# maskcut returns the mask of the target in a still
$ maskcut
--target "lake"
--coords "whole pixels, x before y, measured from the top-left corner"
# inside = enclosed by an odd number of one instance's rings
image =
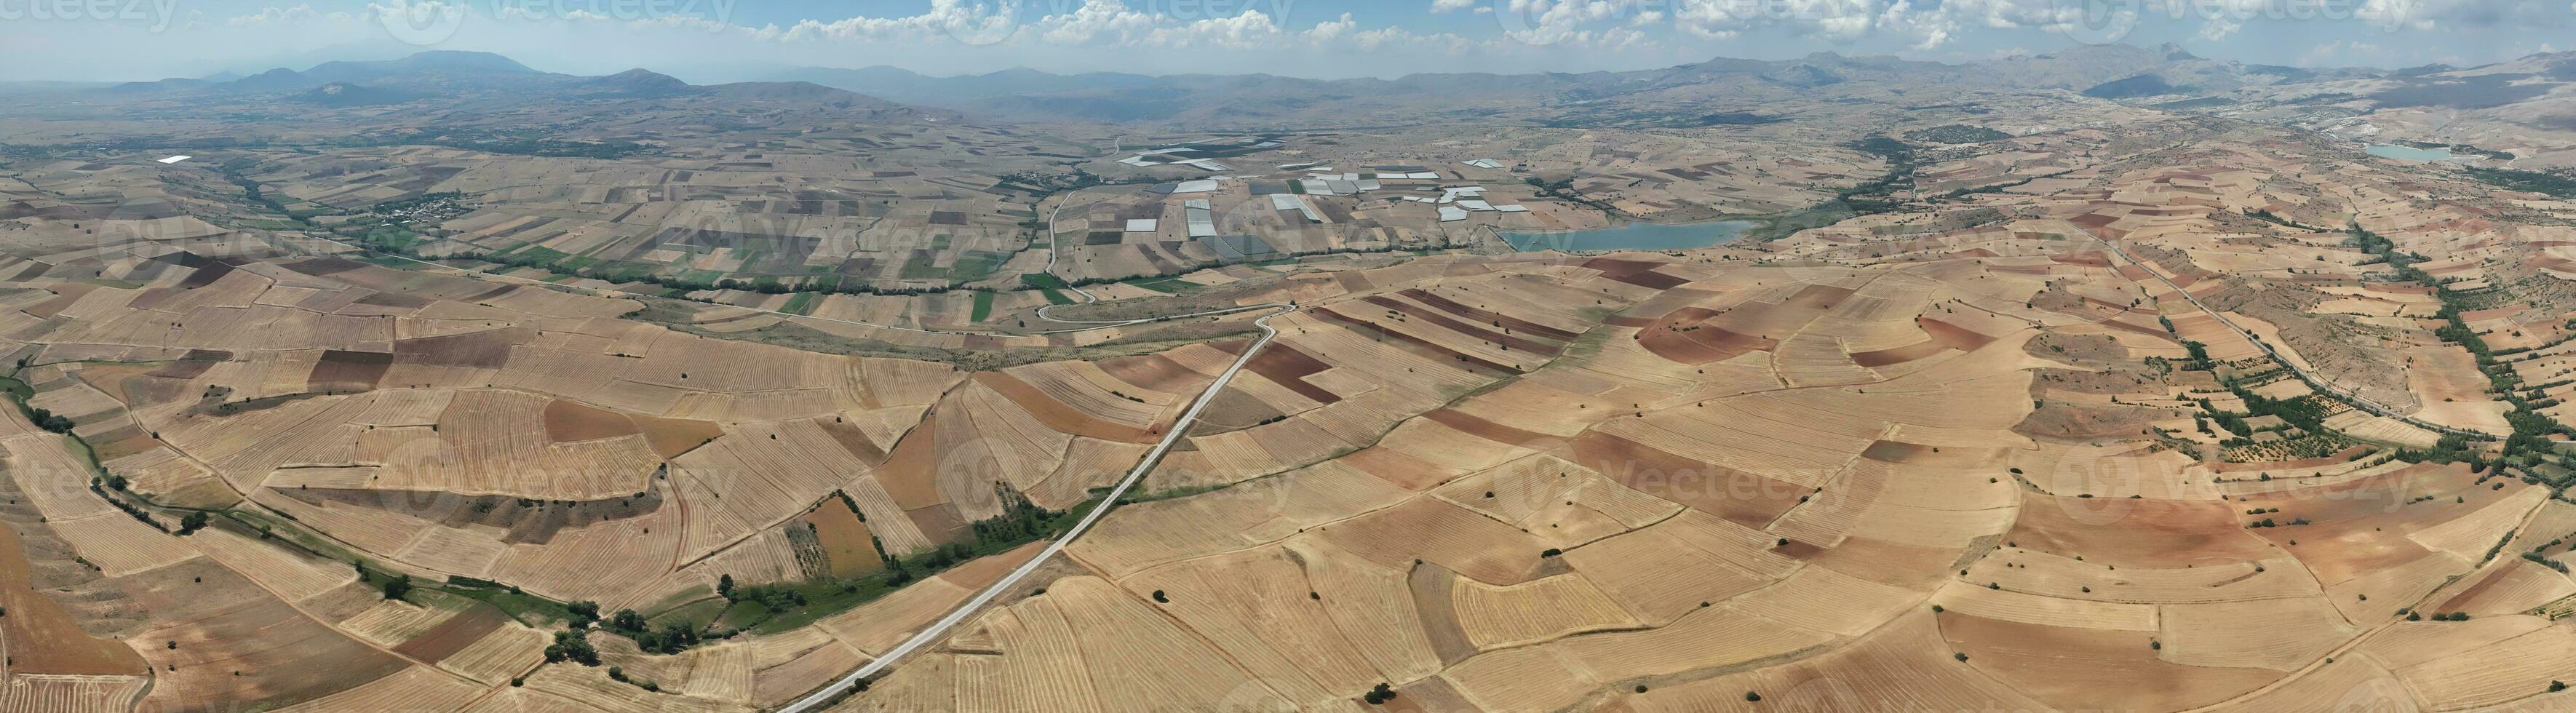
[[[2373,144],[2366,147],[2366,154],[2379,157],[2417,161],[2440,161],[2456,158],[2449,147],[2425,148],[2417,148],[2409,146],[2385,144]]]
[[[1702,248],[1733,241],[1761,223],[1736,220],[1685,224],[1662,224],[1635,222],[1613,227],[1583,230],[1535,232],[1498,231],[1499,235],[1517,251],[1557,250],[1569,252],[1631,250],[1674,250]]]

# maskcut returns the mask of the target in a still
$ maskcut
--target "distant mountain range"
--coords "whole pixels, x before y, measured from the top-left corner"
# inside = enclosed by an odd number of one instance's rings
[[[483,106],[555,100],[590,101],[684,101],[711,100],[753,104],[789,103],[829,110],[872,121],[897,122],[958,116],[950,110],[926,110],[848,91],[805,82],[746,82],[699,86],[641,68],[601,78],[542,72],[497,54],[460,51],[428,51],[395,60],[326,62],[302,71],[282,67],[243,77],[229,74],[77,88],[140,101],[175,98],[254,101],[268,99],[333,108],[397,106],[405,104]]]
[[[2100,45],[2043,55],[1958,64],[1904,60],[1885,56],[1847,57],[1825,52],[1778,62],[1726,58],[1647,71],[1525,74],[1420,74],[1391,79],[1312,80],[1268,75],[1144,75],[1121,73],[1054,74],[1027,69],[951,77],[931,77],[895,67],[789,69],[770,74],[767,79],[811,82],[906,103],[951,108],[977,115],[1023,121],[1108,121],[1216,125],[1258,124],[1266,120],[1319,121],[1318,108],[1352,114],[1390,102],[1434,100],[1473,112],[1503,104],[1572,106],[1614,100],[1623,105],[1681,100],[1732,100],[1751,106],[1773,98],[1869,94],[1891,87],[1944,85],[2004,90],[2063,90],[2107,98],[2124,98],[2180,91],[2207,92],[2283,83],[2376,77],[2387,73],[2365,69],[2309,69],[2202,59],[2173,46]]]
[[[1265,130],[1473,121],[1577,127],[1680,128],[1850,116],[1844,106],[1949,107],[1973,116],[1981,103],[2015,95],[2113,101],[2307,126],[2362,137],[2378,135],[2483,145],[2576,146],[2576,137],[2519,139],[2514,131],[2576,132],[2576,53],[2539,54],[2479,67],[2426,66],[2395,70],[2290,67],[2205,59],[2171,46],[2098,45],[2052,53],[1957,64],[1823,53],[1785,60],[1718,59],[1645,71],[1523,74],[1456,73],[1331,80],[1253,75],[1090,73],[1063,75],[1027,69],[938,78],[894,67],[781,69],[754,76],[764,81],[695,85],[642,68],[597,78],[537,71],[500,54],[434,50],[392,60],[323,62],[313,67],[101,86],[71,83],[0,83],[0,94],[87,92],[105,99],[141,102],[276,101],[328,108],[426,112],[463,109],[457,116],[499,122],[508,108],[557,101],[582,113],[583,102],[678,110],[654,114],[657,122],[685,122],[689,113],[725,114],[732,125],[771,125],[793,116],[753,116],[767,107],[809,112],[815,119],[896,122],[971,117],[1012,123],[1109,122],[1177,130]],[[2469,112],[2467,125],[2384,113],[2411,109]]]

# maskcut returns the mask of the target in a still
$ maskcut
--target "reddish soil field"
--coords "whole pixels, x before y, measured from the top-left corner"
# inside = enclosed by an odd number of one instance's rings
[[[924,535],[936,543],[943,544],[970,538],[969,525],[954,505],[944,503],[929,507],[907,510],[906,515]]]
[[[414,309],[429,306],[431,300],[418,296],[393,292],[379,292],[366,295],[355,301],[358,304]]]
[[[1929,317],[1918,317],[1916,323],[1936,342],[1947,347],[1964,351],[1972,351],[1991,343],[1996,338],[1972,330]]]
[[[1946,352],[1949,348],[1935,340],[1928,340],[1904,346],[1887,349],[1858,352],[1848,354],[1854,363],[1863,367],[1878,367],[1905,363],[1937,355]]]
[[[2311,524],[2243,530],[2295,552],[2322,581],[2340,581],[2347,577],[2409,562],[2427,552],[2406,533],[2465,516],[2519,490],[2519,482],[2503,491],[2476,484],[2463,466],[2426,465],[2335,486],[2239,497],[2229,503],[2244,509],[2279,507],[2281,512],[2261,515],[2284,524],[2303,518]],[[2239,515],[2240,520],[2259,519],[2251,515]],[[2300,545],[2287,545],[2292,538],[2302,541]]]
[[[1270,419],[1286,415],[1278,409],[1244,392],[1235,386],[1231,385],[1219,392],[1202,413],[1193,433],[1210,434],[1252,427]]]
[[[1570,341],[1581,334],[1534,322],[1478,308],[1471,307],[1417,288],[1409,288],[1398,293],[1430,306],[1477,322],[1490,323],[1499,321],[1506,328],[1555,341]]]
[[[90,292],[99,286],[92,284],[74,283],[54,286],[49,289],[56,294],[51,298],[22,310],[26,313],[41,318],[52,318]]]
[[[91,440],[99,445],[94,446],[95,457],[102,462],[150,451],[160,446],[160,442],[141,432],[124,434],[130,427],[109,435],[123,434],[112,441],[104,435]]]
[[[894,446],[875,475],[897,505],[908,511],[943,504],[944,500],[937,488],[935,473],[941,455],[936,441],[941,421],[937,413],[926,413],[920,422]]]
[[[871,541],[871,534],[865,522],[839,498],[827,498],[821,506],[800,519],[810,525],[830,565],[831,573],[836,576],[857,576],[882,569],[883,565]]]
[[[1612,258],[1593,258],[1583,263],[1581,267],[1599,271],[1606,277],[1621,282],[1654,289],[1667,289],[1690,283],[1687,279],[1655,272],[1654,269],[1664,264],[1659,262],[1631,260]]]
[[[1853,295],[1855,290],[1822,284],[1809,284],[1781,304],[1785,306],[1819,309],[1831,308]]]
[[[208,286],[235,270],[234,266],[228,262],[213,262],[197,269],[181,282],[176,292]],[[193,253],[181,253],[186,256]]]
[[[1426,413],[1425,417],[1430,420],[1483,439],[1507,445],[1538,450],[1552,450],[1564,442],[1563,438],[1504,425],[1451,409],[1444,408]]]
[[[390,353],[326,350],[307,378],[306,390],[314,392],[348,392],[373,390],[392,364],[394,355]]]
[[[1942,636],[1970,657],[1968,664],[2053,707],[2122,710],[2177,710],[2215,703],[2281,677],[2282,673],[2268,669],[2228,668],[2177,665],[2160,660],[2150,632],[2071,628],[2011,622],[1947,612],[1936,615]]]
[[[180,360],[166,365],[149,373],[150,376],[180,380],[192,380],[202,375],[218,363],[230,360],[231,354],[223,352],[202,352],[193,350]]]
[[[1367,320],[1354,318],[1326,307],[1317,307],[1312,310],[1324,318],[1340,322],[1364,334],[1395,340],[1410,351],[1443,361],[1461,361],[1508,374],[1526,373],[1522,368],[1459,352],[1407,331],[1398,331]]]
[[[1340,459],[1341,463],[1352,466],[1402,487],[1418,491],[1433,488],[1465,473],[1460,470],[1440,466],[1400,452],[1381,447],[1373,447],[1357,451]]]
[[[1817,545],[1792,539],[1785,545],[1775,546],[1774,551],[1784,556],[1802,560],[1813,560],[1827,553],[1827,549]]]
[[[856,427],[836,419],[835,421],[820,424],[822,429],[847,451],[864,462],[874,465],[883,463],[887,457],[886,453],[880,448],[863,432]],[[706,422],[692,421],[691,423],[702,423],[707,425],[711,432],[721,432],[714,430],[714,424]],[[656,450],[661,450],[657,442]]]
[[[1425,562],[1413,566],[1408,579],[1408,586],[1424,630],[1435,652],[1445,665],[1453,665],[1476,653],[1476,649],[1455,616],[1452,592],[1456,576],[1451,571],[1436,564]]]
[[[498,368],[506,364],[512,346],[525,343],[533,339],[535,331],[525,328],[513,327],[482,332],[398,340],[394,341],[394,352],[402,363],[441,366],[457,366],[481,368]]]
[[[543,421],[549,440],[560,443],[592,440],[637,434],[641,432],[632,420],[620,413],[561,399],[548,402],[543,411]]]
[[[2124,320],[2114,319],[2107,319],[2096,323],[2101,326],[2153,336],[2169,342],[2176,341],[2170,333],[2158,327],[2132,323]]]
[[[646,437],[649,445],[661,458],[670,459],[692,450],[722,435],[721,427],[714,422],[698,420],[644,416],[630,416]]]
[[[2155,499],[2053,497],[2030,493],[2004,540],[2017,548],[2120,565],[2166,567],[2221,564],[2261,559],[2275,552],[2262,540],[2246,533],[2241,512],[2252,507],[2227,501],[2186,501]]]
[[[1246,365],[1247,369],[1300,395],[1316,401],[1320,404],[1332,404],[1342,399],[1339,395],[1305,381],[1304,377],[1327,370],[1330,365],[1287,344],[1275,342],[1251,359]]]
[[[142,649],[155,677],[154,697],[171,696],[201,710],[247,710],[257,706],[284,706],[315,699],[354,688],[397,672],[411,664],[323,627],[275,598],[265,598],[209,617],[142,634],[141,641],[177,641],[179,649],[149,645]]]
[[[1935,447],[1925,445],[1885,440],[1877,440],[1864,450],[1861,456],[1873,460],[1892,463],[1905,463],[1933,454]]]
[[[1180,392],[1188,390],[1189,385],[1206,377],[1161,354],[1149,354],[1108,359],[1094,362],[1111,376],[1144,390],[1167,392]],[[1284,345],[1274,344],[1266,353]]]
[[[1001,394],[1031,414],[1048,427],[1059,432],[1116,442],[1153,443],[1156,436],[1148,431],[1094,417],[1071,406],[1058,401],[1015,377],[1001,371],[983,371],[973,375],[977,382]]]
[[[1367,297],[1363,300],[1480,340],[1501,344],[1512,350],[1552,355],[1562,348],[1559,344],[1507,334],[1490,327],[1464,322],[1440,313],[1430,308],[1380,295]]]
[[[436,663],[463,650],[511,620],[507,615],[488,605],[478,604],[453,616],[429,630],[395,647],[396,652],[425,662]]]
[[[132,403],[125,387],[133,378],[152,371],[158,367],[147,364],[100,364],[88,366],[73,373],[79,380],[107,394],[119,402]]]
[[[1776,340],[1734,332],[1705,322],[1721,313],[1704,308],[1690,307],[1673,311],[1654,321],[1639,333],[1637,340],[1643,348],[1660,357],[1679,363],[1702,364],[1726,360],[1752,351],[1769,351],[1777,346]]]

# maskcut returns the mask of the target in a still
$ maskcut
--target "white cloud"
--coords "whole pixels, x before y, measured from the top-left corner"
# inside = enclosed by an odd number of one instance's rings
[[[1308,38],[1320,42],[1329,42],[1349,36],[1357,30],[1358,24],[1349,13],[1344,13],[1336,20],[1319,23],[1306,33]]]
[[[2214,16],[2207,19],[2197,33],[2198,38],[2211,41],[2219,41],[2239,31],[2244,27],[2243,23],[2224,16]]]
[[[1432,0],[1430,12],[1436,14],[1477,7],[1479,0]]]
[[[1089,44],[1106,39],[1116,42],[1124,42],[1150,31],[1158,25],[1158,19],[1150,13],[1134,11],[1116,0],[1096,0],[1087,2],[1069,14],[1042,18],[1035,24],[1046,28],[1038,35],[1046,41],[1059,44]]]
[[[2356,16],[2382,27],[2430,30],[2440,27],[2465,27],[2563,28],[2569,24],[2567,15],[2549,10],[2546,5],[2525,0],[2366,0],[2355,12]]]

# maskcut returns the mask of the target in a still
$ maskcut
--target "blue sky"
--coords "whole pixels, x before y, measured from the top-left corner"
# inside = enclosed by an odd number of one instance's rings
[[[697,81],[745,78],[782,67],[895,65],[938,76],[1024,67],[1060,72],[1266,73],[1324,78],[1463,71],[1521,72],[1639,69],[1728,57],[1775,59],[1827,51],[1955,62],[2054,51],[2090,42],[2175,43],[2201,56],[2286,65],[2399,67],[2438,62],[2469,65],[2576,47],[2576,0],[1212,0],[302,0],[0,0],[0,79],[127,80],[304,66],[334,58],[382,58],[428,49],[493,50],[549,71],[597,74],[641,66]]]

